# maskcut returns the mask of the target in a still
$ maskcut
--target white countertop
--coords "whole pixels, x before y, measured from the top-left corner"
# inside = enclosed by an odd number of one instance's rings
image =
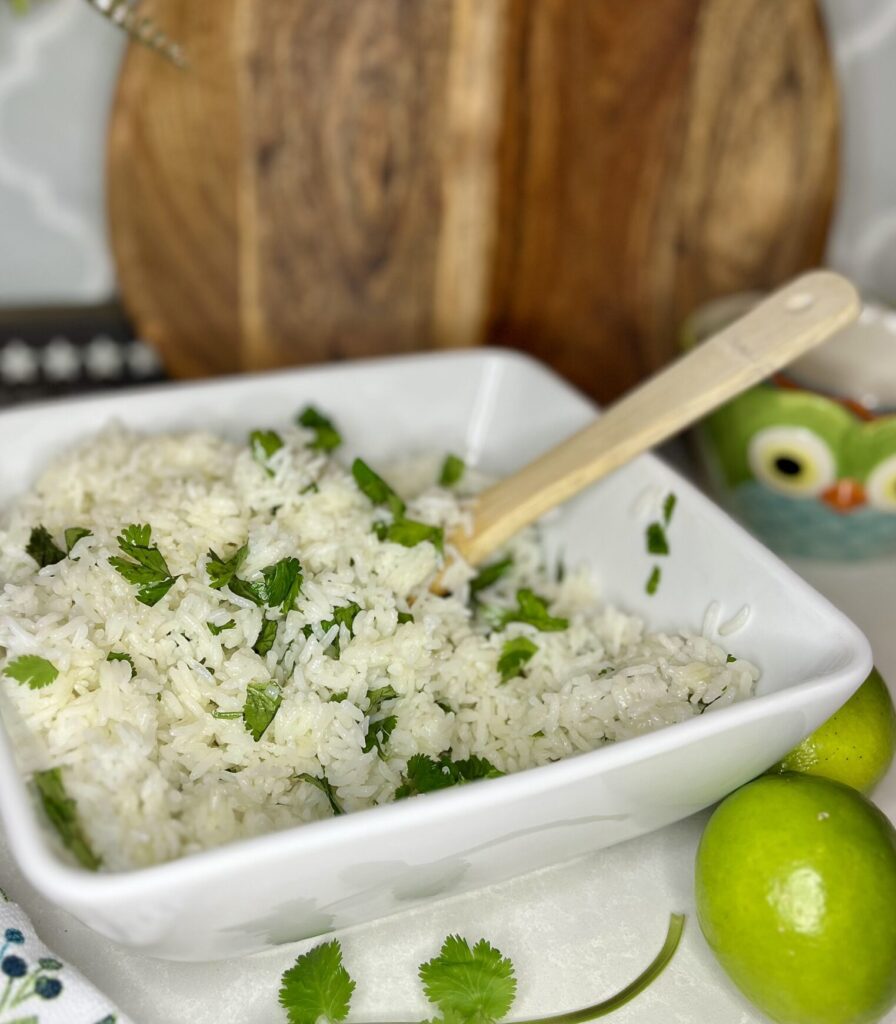
[[[486,937],[514,961],[520,985],[511,1018],[538,1016],[577,1008],[618,991],[648,964],[663,941],[669,912],[680,910],[689,914],[684,940],[672,964],[658,982],[611,1018],[621,1024],[760,1024],[764,1020],[729,983],[703,941],[693,913],[692,876],[695,849],[707,814],[702,814],[665,829],[572,863],[341,933],[346,966],[358,982],[349,1021],[423,1018],[432,1014],[416,978],[416,965],[435,954],[444,936],[455,931],[471,939]],[[276,1001],[280,974],[310,942],[244,959],[207,964],[168,963],[135,955],[96,935],[33,893],[1,846],[0,884],[31,916],[44,941],[81,970],[139,1024],[277,1024],[286,1018]],[[872,640],[877,664],[892,686],[896,678],[896,636],[891,611],[896,603],[896,561],[856,565],[800,563],[795,567],[860,625]],[[896,821],[896,771],[892,769],[875,794],[876,802]],[[896,1011],[888,1016],[886,1024],[896,1024]]]

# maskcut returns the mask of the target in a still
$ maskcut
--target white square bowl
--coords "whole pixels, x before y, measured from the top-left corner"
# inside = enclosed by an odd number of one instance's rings
[[[856,627],[675,472],[646,455],[596,485],[564,508],[547,526],[548,543],[570,562],[589,562],[605,598],[646,617],[652,628],[701,630],[709,603],[718,602],[721,622],[748,606],[749,621],[725,642],[762,669],[756,698],[646,735],[544,767],[231,844],[150,868],[113,874],[92,874],[68,862],[47,829],[18,770],[6,734],[0,734],[0,809],[16,859],[34,887],[98,932],[149,954],[170,959],[205,960],[235,956],[365,921],[578,856],[666,825],[712,803],[767,768],[838,708],[872,667],[869,644]],[[48,460],[115,419],[148,433],[205,427],[241,439],[251,427],[282,425],[310,401],[335,417],[349,445],[372,460],[409,451],[455,451],[489,473],[507,474],[585,424],[596,413],[593,405],[542,365],[505,351],[480,350],[356,363],[182,385],[24,408],[0,415],[0,492],[3,502],[28,487]],[[661,585],[652,598],[644,590],[654,560],[645,553],[644,532],[652,500],[673,490],[678,498]]]

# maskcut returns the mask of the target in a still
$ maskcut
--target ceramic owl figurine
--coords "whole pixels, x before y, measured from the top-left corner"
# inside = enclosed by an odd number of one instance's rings
[[[896,334],[892,315],[877,308],[866,308],[860,321],[782,375],[743,394],[706,419],[698,430],[698,441],[711,481],[724,505],[767,544],[781,554],[830,559],[860,559],[896,552],[896,414],[896,395],[886,393],[896,379]],[[722,314],[717,303],[691,322],[690,336],[692,343],[744,310],[752,299],[727,300]]]

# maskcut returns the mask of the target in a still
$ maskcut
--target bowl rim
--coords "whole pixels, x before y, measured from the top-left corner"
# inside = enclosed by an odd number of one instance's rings
[[[7,831],[9,845],[23,873],[45,894],[63,901],[106,903],[142,891],[183,888],[198,878],[229,874],[248,859],[257,864],[288,850],[297,857],[323,852],[330,846],[339,846],[453,816],[462,805],[475,812],[582,780],[597,773],[643,761],[765,717],[816,696],[854,690],[872,667],[871,645],[858,626],[723,511],[693,483],[650,452],[638,457],[674,476],[676,488],[703,513],[723,520],[766,574],[800,593],[837,631],[844,654],[843,663],[810,679],[617,743],[608,744],[556,762],[486,780],[488,785],[470,784],[425,794],[425,800],[407,799],[233,841],[148,866],[108,872],[94,872],[63,859],[56,840],[41,821],[38,807],[14,758],[12,741],[0,716],[0,814]],[[433,364],[461,361],[516,363],[560,385],[566,396],[597,410],[594,403],[538,359],[512,350],[483,347],[471,350],[418,353],[227,376],[220,378],[150,384],[108,394],[29,403],[0,412],[0,429],[14,416],[48,411],[59,418],[70,408],[93,402],[100,417],[105,406],[115,406],[136,394],[152,396],[228,387],[292,377],[400,363]]]

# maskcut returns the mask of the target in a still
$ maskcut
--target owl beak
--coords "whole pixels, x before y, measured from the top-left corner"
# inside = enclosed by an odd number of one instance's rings
[[[836,482],[821,494],[821,499],[831,508],[838,513],[845,514],[852,512],[866,503],[866,493],[860,482],[850,478],[844,478]]]

